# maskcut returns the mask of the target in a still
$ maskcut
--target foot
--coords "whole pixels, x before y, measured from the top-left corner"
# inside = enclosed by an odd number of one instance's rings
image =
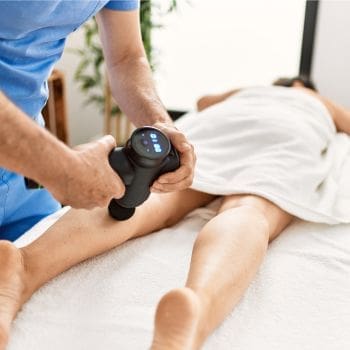
[[[11,324],[17,313],[23,303],[25,291],[25,271],[22,253],[20,249],[16,248],[13,244],[7,241],[0,241],[0,350],[4,350],[8,341],[8,338]]]
[[[173,290],[166,294],[159,303],[157,308],[155,320],[155,331],[152,346],[152,350],[191,350],[198,349],[198,340],[199,342],[201,311],[200,302],[198,297],[190,288],[183,288]]]

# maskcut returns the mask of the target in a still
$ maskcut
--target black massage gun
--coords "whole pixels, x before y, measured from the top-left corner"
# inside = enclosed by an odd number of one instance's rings
[[[172,145],[166,135],[156,128],[147,126],[139,128],[134,131],[124,147],[116,147],[109,155],[109,162],[111,166],[121,178],[125,186],[125,193],[123,197],[119,199],[113,199],[110,203],[108,208],[110,216],[117,220],[126,220],[133,216],[136,207],[143,203],[150,196],[150,188],[153,182],[162,174],[176,170],[180,165],[179,156],[176,150]]]

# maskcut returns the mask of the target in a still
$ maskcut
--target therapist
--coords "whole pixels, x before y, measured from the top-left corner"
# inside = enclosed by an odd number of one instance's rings
[[[181,132],[177,131],[157,95],[152,81],[150,68],[146,58],[140,34],[138,0],[96,1],[0,1],[0,239],[14,240],[42,218],[60,208],[59,202],[78,208],[91,208],[97,206],[106,206],[113,197],[118,198],[124,194],[124,185],[108,164],[108,154],[115,145],[113,136],[106,136],[97,141],[71,149],[59,141],[42,127],[44,123],[41,112],[48,98],[47,80],[56,62],[61,56],[67,36],[95,14],[97,19],[113,96],[123,111],[136,126],[154,125],[166,133],[180,153],[181,166],[176,172],[164,175],[154,183],[152,191],[163,192],[186,189],[192,182],[195,159],[192,147]],[[35,180],[48,190],[29,190],[25,188],[23,175]],[[81,124],[84,128],[84,115],[81,115]]]

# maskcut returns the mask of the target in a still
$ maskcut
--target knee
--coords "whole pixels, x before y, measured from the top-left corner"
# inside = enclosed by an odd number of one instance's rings
[[[156,229],[160,229],[170,227],[178,223],[182,216],[171,206],[164,204],[162,197],[157,195],[158,196],[152,196],[152,203],[147,207],[147,211],[146,216],[151,217],[149,218],[156,216],[157,218],[158,225]],[[175,204],[170,204],[173,205]]]
[[[164,227],[171,227],[175,225],[181,220],[184,215],[181,215],[177,213],[175,214],[169,214],[169,212],[166,212],[164,216],[163,228]]]
[[[247,229],[247,233],[259,238],[264,242],[268,242],[269,238],[270,228],[269,221],[264,212],[260,209],[253,206],[247,205],[241,205],[234,209],[240,212],[240,214],[245,220]]]
[[[249,239],[250,242],[254,243],[257,247],[261,247],[264,251],[267,246],[269,241],[270,231],[270,227],[268,219],[262,210],[253,206],[245,204],[241,204],[231,208],[226,209],[221,215],[226,215],[230,216],[232,221],[232,217],[236,218],[235,222],[243,229],[245,237]],[[234,224],[232,229],[235,229]]]
[[[162,224],[163,227],[166,228],[173,226],[178,222],[177,218],[174,216],[170,216],[168,215],[164,217],[164,220]]]

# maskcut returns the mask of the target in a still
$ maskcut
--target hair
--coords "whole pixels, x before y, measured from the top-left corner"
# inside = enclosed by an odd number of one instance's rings
[[[296,77],[288,78],[283,78],[285,77],[279,78],[273,82],[273,85],[277,86],[292,87],[294,83],[295,82],[299,82],[303,84],[305,86],[304,87],[317,91],[315,84],[307,77],[303,76],[294,76]]]

